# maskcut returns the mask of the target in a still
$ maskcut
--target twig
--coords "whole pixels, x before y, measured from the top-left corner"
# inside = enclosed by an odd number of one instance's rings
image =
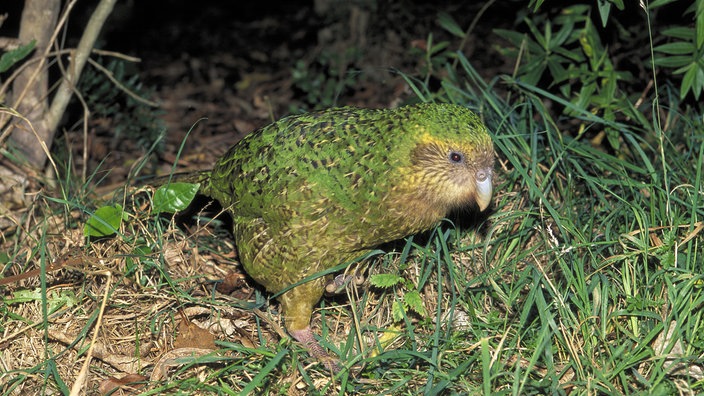
[[[7,92],[8,87],[24,69],[38,62],[42,61],[43,58],[32,58],[17,67],[11,75],[0,86],[0,94]],[[94,54],[122,59],[127,61],[136,63],[141,62],[141,59],[117,52],[97,49],[90,51]],[[58,56],[70,54],[77,50],[74,48],[70,48],[50,52],[46,54],[46,57],[58,57]]]
[[[114,7],[116,0],[101,0],[92,15],[83,34],[68,68],[68,72],[64,77],[57,91],[46,118],[48,130],[55,131],[67,106],[75,88],[75,84],[78,80],[100,31],[101,28]]]
[[[28,119],[22,115],[18,113],[15,109],[7,108],[2,108],[2,113],[8,113],[16,117],[25,122],[36,138],[39,143],[41,148],[53,167],[54,172],[58,173],[58,169],[55,163],[51,157],[49,149],[43,139],[39,135],[34,127]]]
[[[96,344],[102,321],[103,316],[110,291],[112,277],[112,273],[107,269],[104,273],[107,278],[105,285],[104,284],[105,291],[93,332],[93,335],[90,346],[86,354],[84,363],[71,389],[70,396],[78,396],[80,393],[87,378],[88,372],[92,358],[94,348]]]

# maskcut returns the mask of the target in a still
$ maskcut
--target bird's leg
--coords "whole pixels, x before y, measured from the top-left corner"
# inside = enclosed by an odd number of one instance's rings
[[[303,329],[297,330],[289,330],[290,335],[309,350],[309,353],[319,361],[325,368],[333,373],[337,373],[341,371],[338,359],[328,354],[315,338],[314,334],[309,326],[307,326]]]
[[[291,336],[305,347],[313,357],[323,364],[326,369],[334,373],[341,371],[341,367],[337,358],[329,355],[316,339],[310,327],[310,322],[312,314],[313,308],[318,302],[322,296],[324,288],[324,279],[320,278],[310,282],[300,285],[288,291],[279,297],[282,307],[286,328]]]

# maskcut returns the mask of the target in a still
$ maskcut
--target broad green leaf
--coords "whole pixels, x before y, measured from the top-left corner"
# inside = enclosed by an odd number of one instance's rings
[[[403,277],[393,274],[377,274],[370,276],[369,281],[373,286],[381,288],[387,288],[395,286],[402,283],[405,279]]]
[[[405,316],[405,311],[402,304],[398,301],[394,301],[392,304],[392,316],[395,322],[402,322]]]
[[[56,290],[48,292],[48,304],[49,312],[52,313],[64,307],[68,307],[68,308],[76,306],[79,302],[79,300],[76,296],[73,290],[69,289],[64,289]]]
[[[559,47],[554,49],[554,53],[556,53],[571,61],[571,62],[576,64],[580,64],[585,61],[585,57],[582,51],[575,51],[563,47]]]
[[[670,56],[666,57],[656,57],[653,62],[658,66],[660,66],[672,68],[685,66],[691,63],[691,57],[687,56]]]
[[[414,290],[408,292],[404,294],[403,299],[405,304],[407,308],[417,313],[422,316],[425,316],[426,312],[423,304],[422,299],[418,291]]]
[[[21,60],[27,56],[35,47],[36,42],[33,39],[31,42],[23,46],[21,46],[11,51],[4,53],[0,58],[0,73],[4,72]]]
[[[654,51],[673,55],[691,55],[695,50],[690,42],[679,42],[675,42],[659,45],[653,48]]]
[[[694,29],[687,27],[675,27],[671,28],[663,29],[662,33],[663,35],[684,40],[693,40],[694,36]]]
[[[47,299],[49,312],[53,312],[65,306],[70,307],[76,306],[78,304],[79,300],[71,289],[55,289],[47,292]],[[4,300],[5,304],[23,303],[42,300],[42,290],[38,288],[33,290],[19,290],[13,293],[12,297]]]
[[[153,199],[153,211],[156,213],[160,213],[164,212],[169,213],[175,213],[184,210],[190,204],[197,193],[200,186],[198,183],[182,183],[178,182],[162,186],[155,192]]]
[[[41,301],[41,293],[40,289],[30,290],[24,290],[18,290],[13,293],[12,297],[4,300],[5,304],[22,303],[33,301]]]
[[[591,12],[593,6],[586,4],[577,4],[568,7],[562,11],[562,15],[565,15],[569,20],[578,21],[583,21],[587,19],[584,16]]]
[[[96,237],[96,238],[108,236],[115,234],[119,228],[125,215],[122,206],[118,204],[111,206],[105,206],[98,208],[90,218],[89,218],[84,227],[84,235],[90,237]]]

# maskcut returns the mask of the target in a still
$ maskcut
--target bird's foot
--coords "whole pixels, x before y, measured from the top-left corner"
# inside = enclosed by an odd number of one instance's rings
[[[302,344],[309,352],[316,359],[329,371],[334,374],[339,373],[342,369],[339,359],[328,354],[316,339],[310,327],[299,330],[289,331],[292,337]]]
[[[356,286],[360,286],[364,283],[365,279],[362,275],[357,274],[351,275],[342,273],[338,275],[333,279],[327,282],[325,288],[325,294],[329,296],[332,295],[340,294],[344,289],[347,284],[352,283]]]

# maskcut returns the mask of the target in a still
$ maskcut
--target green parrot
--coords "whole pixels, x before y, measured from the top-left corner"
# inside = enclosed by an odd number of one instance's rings
[[[453,210],[466,208],[487,209],[491,200],[493,167],[495,154],[490,136],[477,115],[462,106],[447,104],[420,104],[393,109],[374,110],[345,107],[285,117],[248,135],[229,149],[217,162],[212,170],[200,172],[195,177],[201,184],[201,193],[217,200],[232,215],[235,241],[241,263],[248,275],[271,293],[277,293],[307,277],[362,256],[381,244],[433,228]],[[333,277],[326,275],[296,286],[278,296],[287,331],[330,371],[340,371],[339,360],[329,355],[315,338],[310,326],[312,312]]]

